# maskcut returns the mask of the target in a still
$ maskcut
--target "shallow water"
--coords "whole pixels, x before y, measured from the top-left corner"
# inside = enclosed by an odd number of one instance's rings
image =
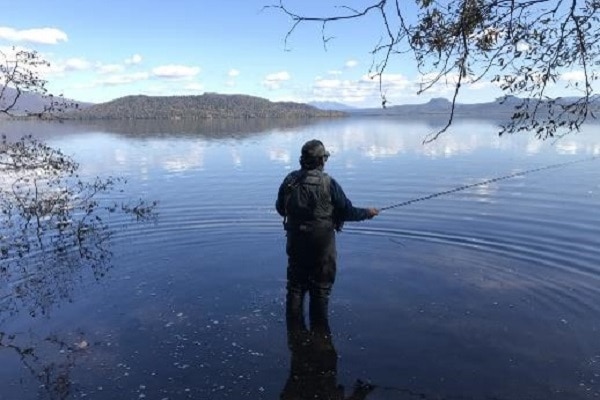
[[[47,288],[48,293],[66,287],[64,294],[43,305],[44,315],[29,316],[30,309],[41,305],[22,299],[23,309],[2,316],[0,358],[0,399],[74,398],[157,399],[279,399],[290,374],[290,355],[284,321],[285,239],[273,202],[282,177],[297,166],[299,148],[307,139],[320,138],[332,153],[327,169],[357,206],[383,207],[460,186],[557,163],[580,160],[600,155],[599,126],[592,125],[555,143],[521,136],[496,137],[494,125],[472,121],[458,122],[451,132],[430,145],[420,143],[433,126],[389,119],[351,119],[304,124],[296,122],[256,123],[165,124],[143,123],[100,125],[6,123],[1,129],[13,136],[33,132],[80,161],[83,176],[110,175],[127,177],[126,192],[114,195],[159,200],[157,221],[120,228],[110,240],[110,267],[106,276],[96,280],[81,270]],[[367,399],[584,399],[600,397],[600,211],[599,159],[524,175],[382,212],[374,221],[348,224],[338,238],[338,273],[330,308],[337,374],[327,382],[318,381],[323,395],[339,384],[338,398],[350,397],[357,378],[376,386]],[[332,361],[326,345],[310,360],[327,363]],[[31,255],[25,264],[39,262],[39,255]],[[114,226],[124,226],[116,216]]]

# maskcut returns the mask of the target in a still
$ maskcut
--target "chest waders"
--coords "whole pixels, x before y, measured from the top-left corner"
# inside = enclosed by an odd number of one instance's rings
[[[308,291],[310,299],[309,306],[309,316],[311,329],[329,333],[328,316],[328,301],[336,273],[336,257],[335,234],[333,220],[333,208],[330,191],[331,177],[319,170],[302,171],[291,179],[285,190],[284,199],[285,212],[284,227],[287,232],[287,243],[286,250],[288,257],[286,306],[286,319],[289,329],[304,329],[303,300]]]

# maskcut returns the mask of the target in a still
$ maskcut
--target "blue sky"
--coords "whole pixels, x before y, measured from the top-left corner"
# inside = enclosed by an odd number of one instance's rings
[[[101,102],[127,95],[190,95],[208,92],[248,94],[267,98],[274,101],[335,101],[362,107],[375,107],[380,104],[378,84],[367,76],[372,59],[369,53],[382,35],[380,20],[374,17],[351,23],[328,25],[327,34],[336,37],[323,48],[320,25],[305,25],[298,27],[285,45],[284,39],[292,23],[278,10],[262,8],[276,2],[268,0],[183,0],[161,1],[69,0],[53,1],[28,0],[11,2],[0,15],[0,50],[8,53],[11,46],[36,50],[52,64],[49,70],[43,72],[51,91],[80,101]],[[417,96],[419,76],[416,71],[414,61],[408,56],[397,56],[390,65],[385,78],[387,96],[390,104],[423,103],[434,97],[451,97],[452,85],[438,85],[424,95]],[[488,101],[502,94],[495,86],[484,82],[465,88],[459,102]],[[324,4],[367,4],[358,0],[331,2],[324,0],[288,0],[289,5],[305,12],[322,9]]]

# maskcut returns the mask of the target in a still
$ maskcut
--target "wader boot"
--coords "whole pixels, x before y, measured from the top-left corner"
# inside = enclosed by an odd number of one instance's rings
[[[306,331],[306,326],[304,316],[304,298],[307,291],[302,289],[288,285],[286,300],[286,323],[288,332]]]
[[[318,334],[329,335],[330,331],[328,316],[328,306],[330,289],[318,288],[311,288],[310,292],[309,315],[310,327],[311,331]]]

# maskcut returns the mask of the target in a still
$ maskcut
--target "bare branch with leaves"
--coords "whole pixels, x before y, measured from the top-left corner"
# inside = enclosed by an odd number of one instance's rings
[[[512,117],[501,129],[499,133],[532,132],[537,138],[544,139],[579,130],[588,117],[594,117],[591,106],[597,101],[594,91],[594,84],[598,79],[597,66],[600,62],[600,3],[596,0],[416,0],[412,3],[401,4],[399,0],[382,0],[370,2],[360,9],[341,7],[331,15],[310,16],[290,8],[284,0],[270,7],[280,11],[291,19],[292,26],[285,36],[285,44],[300,24],[318,22],[324,31],[327,24],[350,20],[359,21],[372,13],[382,16],[382,37],[372,50],[373,62],[368,74],[378,79],[383,106],[388,100],[382,86],[384,74],[390,67],[394,56],[401,57],[411,54],[421,76],[425,77],[417,93],[422,94],[436,85],[448,82],[454,87],[451,110],[445,127],[427,137],[426,142],[434,140],[452,125],[457,100],[465,85],[486,80],[497,86],[508,96],[520,96],[523,100],[514,110]],[[573,98],[553,98],[548,95],[550,88],[561,86],[574,92]],[[575,79],[559,82],[563,74],[581,71]]]
[[[50,67],[50,63],[40,55],[37,51],[20,49],[13,46],[10,51],[0,51],[0,114],[11,116],[20,115],[45,118],[61,119],[61,114],[66,111],[79,108],[78,103],[64,98],[62,94],[56,95],[49,92],[47,88],[47,81],[42,76],[42,71]],[[17,105],[26,95],[40,95],[43,101],[42,109],[22,109]]]

